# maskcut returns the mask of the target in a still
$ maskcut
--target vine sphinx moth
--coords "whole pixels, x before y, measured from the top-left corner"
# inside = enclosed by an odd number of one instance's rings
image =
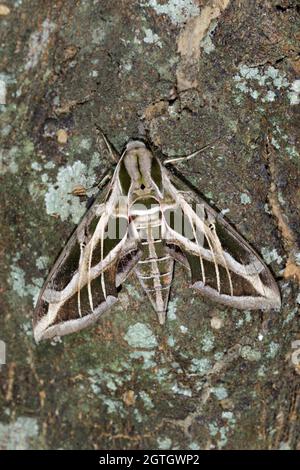
[[[117,301],[118,289],[132,271],[136,274],[158,316],[159,321],[162,325],[165,320],[175,260],[182,263],[190,273],[192,287],[204,295],[222,304],[240,309],[268,309],[281,307],[281,300],[277,285],[266,265],[244,239],[216,212],[199,196],[166,169],[141,141],[130,141],[119,160],[113,175],[106,188],[98,195],[71,237],[52,269],[41,292],[34,314],[34,334],[36,341],[75,332],[96,322],[102,313]]]

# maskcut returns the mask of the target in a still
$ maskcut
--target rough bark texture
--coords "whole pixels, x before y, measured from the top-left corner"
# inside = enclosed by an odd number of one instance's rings
[[[239,449],[299,449],[299,330],[297,324],[300,298],[296,282],[299,275],[300,254],[296,244],[299,233],[299,161],[296,111],[299,100],[299,6],[296,1],[123,0],[118,2],[66,0],[9,0],[1,4],[1,147],[0,168],[1,190],[1,292],[0,339],[6,343],[6,365],[0,366],[0,448],[80,449],[84,448]],[[218,209],[227,209],[226,217],[265,258],[278,280],[284,302],[281,311],[267,314],[220,308],[188,289],[189,280],[182,269],[177,266],[166,327],[162,328],[139,286],[132,277],[123,287],[118,305],[105,315],[95,328],[59,340],[36,345],[32,337],[31,320],[34,300],[56,256],[86,207],[70,193],[76,184],[92,186],[112,163],[98,142],[94,124],[98,124],[119,151],[129,138],[147,132],[149,140],[166,156],[185,155],[218,138],[217,143],[195,159],[177,167]]]

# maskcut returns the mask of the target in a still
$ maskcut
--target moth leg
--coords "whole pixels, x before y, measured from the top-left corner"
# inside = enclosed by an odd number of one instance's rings
[[[112,176],[111,172],[110,174],[106,174],[100,181],[97,185],[100,191],[110,180],[111,180]]]

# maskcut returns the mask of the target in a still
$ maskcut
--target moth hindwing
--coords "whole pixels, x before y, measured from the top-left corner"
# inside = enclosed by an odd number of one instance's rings
[[[97,197],[69,240],[50,273],[41,292],[34,314],[34,334],[37,341],[74,332],[95,323],[103,312],[111,307],[117,300],[117,290],[133,270],[158,316],[161,325],[165,321],[175,260],[182,263],[190,273],[191,287],[213,300],[229,306],[241,309],[268,309],[280,307],[281,303],[278,287],[269,270],[257,254],[239,234],[199,196],[166,169],[141,141],[130,141],[120,159],[109,184]]]

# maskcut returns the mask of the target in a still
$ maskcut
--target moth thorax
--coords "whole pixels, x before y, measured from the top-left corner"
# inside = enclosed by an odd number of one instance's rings
[[[151,175],[151,171],[152,161],[153,157],[150,151],[145,147],[135,147],[127,151],[124,157],[124,163],[127,171],[132,181],[138,182],[138,181],[146,183],[149,182],[149,176]]]

